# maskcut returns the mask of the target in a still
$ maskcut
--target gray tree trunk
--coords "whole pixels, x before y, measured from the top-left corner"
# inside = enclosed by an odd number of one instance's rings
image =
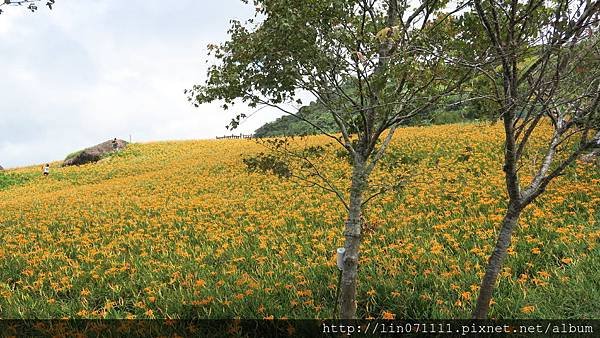
[[[350,197],[349,213],[345,228],[345,247],[344,266],[340,283],[339,313],[341,319],[355,319],[357,310],[356,295],[357,286],[359,251],[361,240],[361,229],[362,225],[361,216],[363,195],[367,185],[367,179],[365,173],[365,165],[363,159],[355,160],[353,170]]]
[[[476,307],[472,315],[472,319],[487,319],[493,292],[500,272],[507,254],[507,251],[511,243],[512,235],[514,230],[517,225],[522,209],[511,203],[503,220],[499,236],[493,252],[489,259],[488,265],[481,285],[477,302]]]

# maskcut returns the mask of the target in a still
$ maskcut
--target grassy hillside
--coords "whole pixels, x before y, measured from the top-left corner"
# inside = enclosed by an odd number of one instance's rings
[[[140,318],[243,317],[329,318],[334,313],[337,275],[333,250],[343,244],[342,227],[345,212],[333,196],[273,177],[246,173],[242,157],[265,150],[252,140],[225,140],[134,144],[117,156],[92,165],[54,169],[48,178],[41,177],[37,166],[7,172],[30,178],[0,189],[0,318]],[[359,316],[369,317],[428,318],[469,317],[504,208],[500,125],[450,125],[401,129],[375,177],[376,181],[401,176],[409,180],[403,190],[374,200],[366,216],[369,223],[362,246],[359,291]],[[600,259],[600,173],[594,168],[580,163],[551,186],[543,199],[527,209],[512,245],[492,307],[493,318],[600,318],[600,282],[596,277]],[[327,174],[344,183],[347,164],[334,156],[323,162]],[[312,137],[305,141],[312,145],[330,142],[323,137]],[[529,175],[532,169],[525,167],[522,174]]]

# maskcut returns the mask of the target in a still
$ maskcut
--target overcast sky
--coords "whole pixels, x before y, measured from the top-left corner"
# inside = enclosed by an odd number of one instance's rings
[[[221,111],[216,103],[193,109],[182,90],[204,81],[206,76],[206,44],[226,41],[230,18],[246,19],[253,15],[254,8],[237,0],[202,1],[196,0],[156,1],[140,0],[59,0],[51,12],[45,7],[33,14],[24,8],[2,7],[5,11],[0,18],[0,164],[6,168],[61,160],[69,153],[117,137],[128,140],[130,134],[134,142],[210,138],[228,133],[225,127],[236,112],[251,110],[241,106],[229,111]],[[264,123],[281,115],[274,111],[263,110],[246,121],[236,133],[250,133]]]

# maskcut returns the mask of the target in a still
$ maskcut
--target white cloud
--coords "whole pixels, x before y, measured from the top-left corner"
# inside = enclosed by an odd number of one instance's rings
[[[253,15],[253,7],[236,0],[207,1],[183,0],[168,3],[137,0],[124,1],[114,0],[93,1],[61,0],[51,12],[45,8],[32,15],[23,8],[9,8],[0,18],[0,48],[2,76],[0,80],[0,165],[11,167],[62,159],[67,153],[116,137],[127,139],[131,133],[135,141],[208,138],[227,133],[225,126],[236,112],[251,110],[240,106],[231,111],[223,111],[215,104],[194,108],[187,102],[183,90],[204,81],[206,69],[206,44],[225,41],[230,18],[247,18]],[[282,114],[266,109],[247,121],[238,132],[249,133],[264,123]]]

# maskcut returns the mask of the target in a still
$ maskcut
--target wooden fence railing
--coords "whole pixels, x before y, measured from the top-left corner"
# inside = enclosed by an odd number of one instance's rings
[[[250,135],[240,134],[239,135],[235,135],[223,136],[221,137],[217,136],[216,139],[250,139],[254,138],[254,135]]]

